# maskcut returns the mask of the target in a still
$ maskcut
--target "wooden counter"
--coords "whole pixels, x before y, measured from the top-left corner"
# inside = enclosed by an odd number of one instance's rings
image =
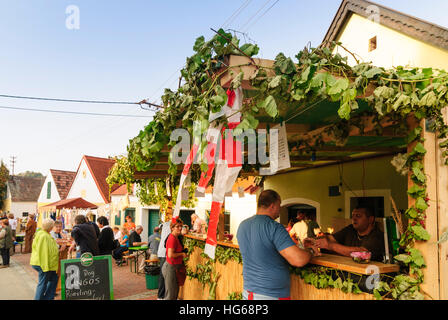
[[[357,294],[351,293],[345,293],[341,290],[332,288],[318,289],[312,285],[306,283],[297,274],[291,274],[291,300],[375,300],[374,296],[365,292]],[[349,257],[340,256],[331,254],[322,254],[322,256],[313,258],[310,264],[315,265],[322,266],[361,275],[369,275],[373,272],[367,272],[369,266],[375,266],[379,269],[373,270],[380,273],[389,273],[396,272],[400,269],[398,265],[380,263],[372,261],[367,264],[360,264],[355,262]],[[243,287],[242,264],[230,260],[224,265],[216,261],[214,265],[215,270],[219,273],[218,284],[216,288],[216,300],[226,300],[230,293],[242,292]],[[209,292],[209,285],[204,286],[196,279],[190,279],[187,277],[184,286],[180,287],[179,298],[185,300],[207,300]],[[195,270],[199,264],[203,264],[209,259],[202,257],[201,253],[204,251],[197,246],[192,253],[187,264],[188,267]],[[230,247],[238,249],[239,247],[236,243],[219,241],[217,246]],[[202,241],[206,241],[206,236],[194,235],[189,234],[184,237]]]
[[[217,241],[217,245],[228,247],[232,247],[238,249],[239,249],[239,246],[233,241],[230,242],[226,241]],[[193,239],[200,240],[205,242],[206,240],[206,235],[188,234],[186,234],[185,237]]]
[[[311,260],[311,264],[323,266],[340,270],[355,273],[364,275],[368,275],[372,274],[372,271],[368,272],[368,267],[370,271],[372,265],[378,268],[376,271],[381,274],[386,273],[399,272],[399,266],[395,264],[384,264],[380,262],[372,261],[366,264],[362,264],[354,262],[352,258],[338,255],[328,254],[322,254],[322,256],[315,257]]]
[[[372,265],[378,268],[376,271],[381,274],[386,273],[391,273],[399,271],[399,266],[395,264],[385,264],[380,262],[372,261],[366,264],[362,264],[354,262],[351,257],[347,257],[333,254],[328,254],[324,253],[322,256],[314,257],[310,263],[316,265],[332,268],[340,270],[364,275],[369,275],[373,273],[370,270]],[[234,242],[218,241],[217,244],[221,246],[230,247],[239,249],[238,244]],[[204,241],[206,240],[206,235],[202,236],[198,235],[187,234],[186,237],[193,239]]]

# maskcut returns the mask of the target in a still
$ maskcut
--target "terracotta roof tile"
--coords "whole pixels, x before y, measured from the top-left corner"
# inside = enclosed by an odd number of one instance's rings
[[[68,171],[64,171],[60,170],[50,169],[50,172],[52,176],[58,192],[61,199],[62,200],[66,199],[67,196],[71,186],[75,178],[76,174],[76,172]]]
[[[117,188],[112,192],[111,191],[111,195],[124,195],[129,194],[127,190],[127,184],[124,184],[122,185]],[[131,187],[134,188],[134,185]]]
[[[87,164],[101,194],[106,204],[110,202],[109,191],[109,186],[106,181],[106,179],[110,170],[113,166],[115,164],[115,160],[111,159],[103,158],[88,156],[83,156]],[[119,184],[112,186],[111,191],[112,192],[119,188]]]

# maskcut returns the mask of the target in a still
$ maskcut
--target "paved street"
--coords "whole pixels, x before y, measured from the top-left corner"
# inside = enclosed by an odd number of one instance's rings
[[[23,266],[12,257],[11,262],[9,268],[0,269],[0,300],[31,300],[34,298],[35,290],[37,283],[37,278],[33,277],[28,274]]]
[[[38,277],[36,271],[32,269],[29,264],[30,254],[25,254],[17,253],[11,256],[10,268],[0,269],[0,300],[33,300]],[[113,278],[114,298],[117,300],[157,300],[157,290],[150,290],[146,289],[146,282],[144,274],[136,274],[130,271],[129,266],[125,266],[117,267],[114,262],[112,265]],[[60,300],[60,291],[55,299]]]

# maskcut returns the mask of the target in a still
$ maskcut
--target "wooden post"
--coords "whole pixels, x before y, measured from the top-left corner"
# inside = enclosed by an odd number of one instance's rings
[[[439,299],[439,266],[438,247],[434,244],[438,239],[437,183],[436,153],[438,146],[436,142],[435,134],[427,131],[425,127],[425,121],[421,121],[420,125],[423,129],[424,146],[427,151],[424,157],[423,163],[427,181],[427,195],[430,200],[430,205],[426,212],[426,229],[431,236],[428,241],[416,241],[415,246],[422,253],[426,266],[423,270],[424,282],[420,288],[433,299]],[[408,119],[410,124],[409,129],[412,130],[419,125],[416,119]],[[414,205],[415,201],[412,197],[408,196],[408,207]],[[408,152],[413,150],[417,142],[414,142],[408,145]],[[411,179],[411,173],[409,173],[408,182],[408,187],[412,187],[413,183]]]
[[[437,186],[437,190],[438,196],[437,200],[438,218],[439,224],[438,228],[439,236],[448,230],[448,166],[445,165],[445,161],[442,155],[442,152],[438,146],[442,141],[436,139],[436,150],[437,158],[436,156],[437,165],[436,165],[438,181]],[[439,299],[446,300],[448,299],[448,242],[438,245],[439,253],[439,268],[440,290],[440,295]],[[448,107],[442,110],[445,123],[448,121]],[[432,200],[430,204],[433,204]]]

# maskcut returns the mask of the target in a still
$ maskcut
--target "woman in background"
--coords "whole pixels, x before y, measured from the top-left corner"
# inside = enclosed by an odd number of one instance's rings
[[[116,262],[119,267],[123,262],[122,258],[123,256],[123,252],[127,251],[129,246],[129,234],[127,228],[123,227],[121,229],[121,239],[119,240],[120,246],[120,247],[114,250],[112,255]]]
[[[181,219],[179,217],[170,223],[171,232],[167,238],[165,243],[166,251],[166,263],[163,264],[162,271],[165,283],[165,295],[164,300],[177,300],[178,295],[179,291],[179,285],[177,280],[176,273],[177,269],[183,266],[183,260],[186,256],[184,249],[179,239],[181,235],[183,223]]]
[[[29,214],[28,219],[25,230],[25,246],[24,253],[30,253],[32,249],[32,246],[33,238],[37,228],[37,224],[35,220],[35,214]]]
[[[49,218],[42,221],[42,228],[37,231],[33,240],[32,251],[30,261],[32,268],[38,272],[38,284],[36,289],[35,300],[53,300],[55,295],[58,280],[59,250],[58,246],[54,238],[50,235],[50,231],[54,228],[54,221]]]

